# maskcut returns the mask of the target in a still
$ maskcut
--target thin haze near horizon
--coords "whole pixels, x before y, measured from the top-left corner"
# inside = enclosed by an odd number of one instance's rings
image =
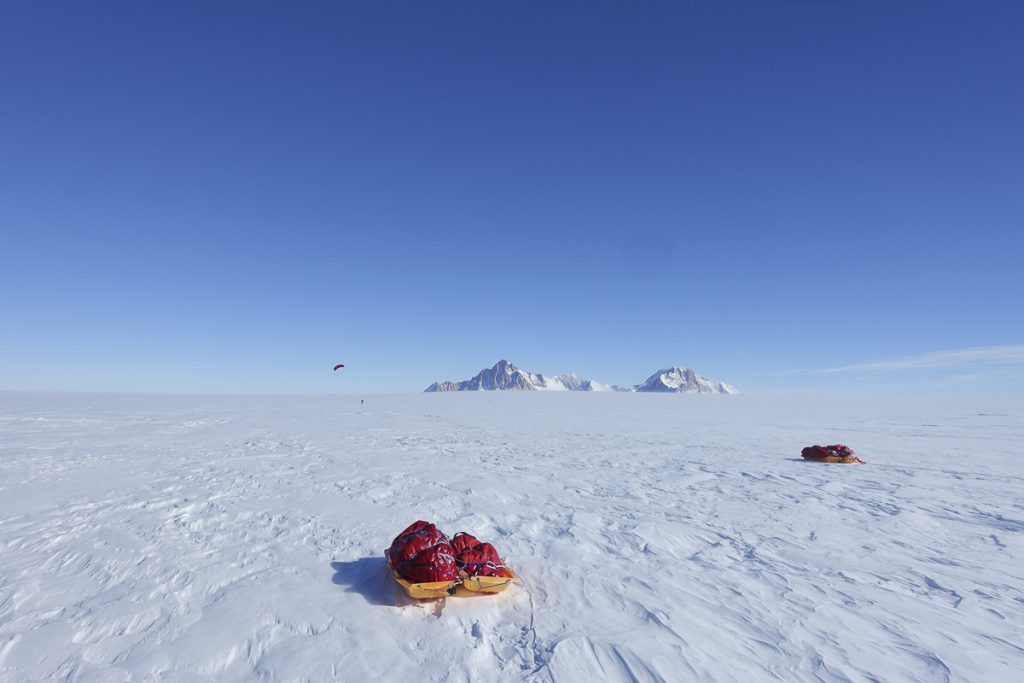
[[[682,364],[744,390],[1024,393],[1024,322],[1019,258],[1024,246],[1024,5],[1018,2],[813,3],[793,0],[767,3],[336,3],[6,3],[0,10],[0,230],[4,244],[0,283],[0,390],[211,392],[419,391],[436,380],[465,379],[503,357],[532,372],[569,372],[621,386],[639,382],[659,368]]]

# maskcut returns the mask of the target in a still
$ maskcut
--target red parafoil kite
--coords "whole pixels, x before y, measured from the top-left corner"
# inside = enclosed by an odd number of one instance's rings
[[[336,370],[346,367],[342,364],[338,364],[334,366],[333,371],[338,371]]]

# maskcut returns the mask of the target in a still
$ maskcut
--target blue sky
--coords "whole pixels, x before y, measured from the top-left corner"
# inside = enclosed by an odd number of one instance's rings
[[[637,383],[660,367],[681,363],[750,391],[797,390],[952,392],[1024,391],[1024,287],[1020,273],[1024,214],[1024,3],[1014,2],[778,2],[351,3],[129,3],[11,2],[0,7],[0,292],[0,389],[194,392],[418,391],[434,380],[466,378],[503,357],[538,373],[578,372],[609,383]]]

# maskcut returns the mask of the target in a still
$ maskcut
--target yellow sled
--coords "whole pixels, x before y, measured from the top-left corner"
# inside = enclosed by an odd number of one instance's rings
[[[386,550],[385,555],[389,572],[392,577],[406,592],[413,599],[431,599],[444,598],[449,596],[464,597],[483,594],[498,593],[507,589],[509,585],[518,581],[518,576],[511,568],[505,567],[510,577],[476,576],[469,576],[464,572],[460,572],[460,577],[452,581],[412,583],[401,577],[392,566]]]
[[[864,463],[858,456],[835,456],[813,457],[809,457],[803,456],[805,460],[813,462],[842,463]]]

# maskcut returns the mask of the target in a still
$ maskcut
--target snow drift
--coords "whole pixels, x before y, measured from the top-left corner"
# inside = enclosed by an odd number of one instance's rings
[[[741,396],[725,402],[655,394],[479,394],[349,397],[223,398],[0,394],[0,680],[144,681],[367,680],[496,681],[1014,681],[1024,669],[1021,628],[1024,623],[1024,475],[1017,447],[1024,437],[1024,401],[1017,399],[860,399]],[[415,604],[387,575],[383,550],[412,519],[429,519],[492,541],[523,581],[497,596]],[[799,458],[802,445],[843,441],[871,463],[857,467],[808,463]]]

